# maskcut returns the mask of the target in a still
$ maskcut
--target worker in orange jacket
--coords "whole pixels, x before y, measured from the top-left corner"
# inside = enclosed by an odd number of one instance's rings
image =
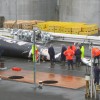
[[[66,59],[68,63],[68,69],[70,69],[70,64],[73,70],[73,63],[74,51],[72,50],[72,46],[68,46],[67,50],[64,52],[64,54],[66,57]]]
[[[76,49],[77,43],[74,43],[72,46],[72,49],[75,53]]]
[[[100,50],[97,48],[92,48],[92,56],[94,59],[94,65],[96,62],[99,66],[99,62]],[[96,61],[97,59],[97,63]]]

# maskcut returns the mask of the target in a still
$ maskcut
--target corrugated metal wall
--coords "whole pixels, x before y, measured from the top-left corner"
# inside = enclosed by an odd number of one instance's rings
[[[57,0],[0,0],[0,16],[5,16],[6,19],[13,19],[15,20],[17,16],[17,19],[28,19],[26,20],[30,19],[45,20],[56,20],[58,15],[57,16],[56,10]]]
[[[100,0],[59,0],[59,17],[60,21],[74,21],[92,23],[97,23],[100,27]]]

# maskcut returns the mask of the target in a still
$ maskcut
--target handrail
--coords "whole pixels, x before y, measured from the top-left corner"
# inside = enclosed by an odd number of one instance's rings
[[[72,42],[79,42],[87,44],[87,43],[92,42],[94,44],[98,44],[96,45],[100,44],[100,36],[93,36],[79,35],[70,34],[66,34],[60,33],[62,34],[58,33],[49,32],[47,33],[51,35],[49,36],[53,36],[55,41],[59,41]]]

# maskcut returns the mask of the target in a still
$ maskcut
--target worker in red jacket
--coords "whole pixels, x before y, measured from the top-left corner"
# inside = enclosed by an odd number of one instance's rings
[[[70,65],[71,66],[73,70],[73,63],[74,51],[73,51],[71,46],[68,46],[68,48],[64,53],[64,54],[66,57],[66,59],[68,63],[68,69],[70,69]]]
[[[96,62],[99,66],[99,62],[100,50],[97,48],[92,48],[92,56],[94,59],[94,65]],[[97,59],[97,63],[96,61]]]

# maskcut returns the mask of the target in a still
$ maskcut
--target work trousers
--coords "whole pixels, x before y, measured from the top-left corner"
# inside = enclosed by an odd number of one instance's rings
[[[95,56],[94,59],[94,64],[97,63],[98,65],[99,67],[99,56]],[[96,61],[97,59],[97,62]]]
[[[98,85],[99,85],[99,77],[95,77],[94,82],[95,83]]]
[[[73,60],[67,60],[68,64],[68,69],[70,69],[70,65],[71,66],[73,70]]]
[[[50,59],[51,67],[54,67],[55,57],[52,55],[50,55]]]
[[[80,67],[81,63],[81,57],[76,57],[76,67]]]

